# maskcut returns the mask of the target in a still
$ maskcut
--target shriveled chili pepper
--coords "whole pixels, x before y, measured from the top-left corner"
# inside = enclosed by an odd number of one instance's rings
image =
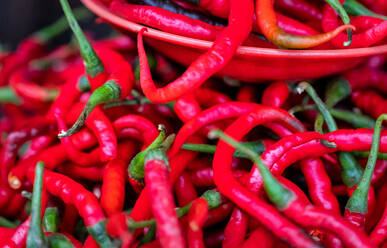
[[[218,130],[215,134],[220,137],[233,147],[237,147],[245,152],[246,152],[258,167],[264,180],[264,187],[267,194],[270,199],[284,214],[303,226],[311,226],[325,229],[330,232],[334,233],[340,237],[344,244],[354,247],[373,247],[364,233],[358,232],[352,227],[344,221],[344,220],[321,209],[315,208],[311,205],[305,204],[300,198],[287,188],[281,185],[281,183],[272,175],[267,167],[256,153],[247,148],[244,151],[242,145]],[[323,223],[316,220],[320,220],[324,219]]]
[[[251,1],[237,2],[231,1],[231,9],[229,19],[229,24],[217,38],[209,51],[204,54],[195,61],[191,65],[184,74],[173,82],[162,88],[157,89],[151,77],[143,44],[143,37],[144,28],[138,35],[138,48],[140,61],[141,75],[140,77],[141,87],[146,97],[152,102],[168,102],[174,100],[180,96],[189,92],[198,87],[213,74],[220,70],[230,60],[236,49],[247,37],[251,30],[251,23],[253,12],[253,4]]]
[[[256,14],[259,25],[263,33],[270,41],[279,46],[288,48],[303,49],[308,48],[322,44],[332,39],[345,29],[354,29],[354,27],[350,25],[345,25],[341,26],[330,32],[313,36],[302,36],[292,35],[285,33],[282,29],[277,26],[277,21],[273,7],[273,2],[266,0],[256,0]]]
[[[362,178],[352,195],[349,199],[346,205],[345,209],[345,216],[350,222],[359,227],[363,227],[365,223],[365,215],[368,210],[368,194],[370,188],[371,180],[375,167],[377,157],[377,153],[379,149],[380,135],[383,120],[387,120],[387,114],[382,114],[377,120],[375,126],[372,146],[371,147],[370,155],[368,159],[366,167],[363,174]]]
[[[208,212],[208,208],[209,208],[207,200],[203,198],[199,198],[195,200],[194,200],[192,204],[188,213],[188,224],[187,239],[188,247],[191,248],[203,248],[205,247],[203,239],[203,232],[202,228],[205,221],[207,217]]]

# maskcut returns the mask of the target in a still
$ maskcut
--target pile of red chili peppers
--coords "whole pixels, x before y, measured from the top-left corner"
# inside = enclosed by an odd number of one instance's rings
[[[99,40],[85,35],[77,21],[89,16],[85,9],[71,10],[67,0],[59,0],[65,15],[53,24],[33,34],[20,43],[16,51],[0,51],[0,247],[142,247],[199,248],[206,247],[241,248],[330,247],[387,247],[387,129],[387,53],[373,56],[357,67],[329,77],[303,81],[279,81],[253,84],[213,76],[230,61],[240,45],[283,49],[326,49],[367,47],[387,43],[387,5],[385,0],[327,0],[323,1],[287,0],[134,0],[106,0],[100,1],[114,13],[129,20],[167,32],[214,42],[211,48],[199,57],[187,68],[183,68],[154,50],[144,48],[143,35],[146,29],[140,31],[136,39],[118,34]],[[71,28],[77,42],[51,48],[50,40]]]

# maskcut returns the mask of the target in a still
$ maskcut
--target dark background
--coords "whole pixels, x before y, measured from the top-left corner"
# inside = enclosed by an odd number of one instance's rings
[[[60,4],[58,0],[0,0],[0,44],[4,46],[8,49],[15,49],[20,41],[25,38],[30,34],[45,26],[50,24],[63,15]],[[94,15],[90,20],[81,22],[81,27],[85,30],[91,30],[95,35],[100,36],[110,32],[110,29],[107,25],[94,23],[95,17]],[[71,32],[69,31],[64,34],[54,41],[54,43],[60,43],[68,41],[71,36]],[[83,4],[78,0],[68,0],[73,8]]]

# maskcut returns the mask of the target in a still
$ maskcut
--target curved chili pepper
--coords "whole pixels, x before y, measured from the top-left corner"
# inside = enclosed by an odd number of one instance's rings
[[[363,47],[367,47],[372,45],[382,40],[386,37],[387,29],[387,21],[383,21],[378,25],[367,30],[361,33],[355,34],[353,36],[351,45],[348,47],[352,48]],[[339,26],[338,21],[334,10],[328,5],[324,7],[323,16],[322,26],[325,32],[335,29]],[[346,39],[343,34],[339,34],[333,39],[331,41],[334,46],[338,48],[343,48],[342,42]]]
[[[32,198],[31,203],[31,220],[30,225],[28,230],[27,241],[27,248],[42,247],[47,247],[47,242],[44,236],[41,219],[42,205],[43,178],[44,169],[44,165],[42,162],[38,162],[35,168],[35,174],[34,181]]]
[[[212,168],[201,168],[190,172],[190,179],[195,186],[198,187],[214,187],[215,185],[214,181],[213,180],[213,172]],[[233,170],[233,176],[237,179],[241,179],[248,173],[242,170]]]
[[[89,78],[90,83],[93,93],[86,104],[81,114],[75,123],[69,130],[61,132],[58,136],[61,137],[69,136],[79,130],[83,125],[90,112],[99,104],[126,98],[130,92],[134,81],[134,75],[130,65],[120,54],[108,49],[103,50],[97,55],[80,28],[72,14],[69,6],[67,0],[60,0],[62,7],[73,31],[74,32],[79,43],[82,56],[85,62],[86,71],[91,78]],[[100,55],[102,58],[102,62],[99,57]]]
[[[162,88],[157,89],[151,77],[143,44],[143,37],[144,28],[138,35],[138,48],[140,63],[141,74],[140,79],[141,87],[146,97],[152,102],[168,102],[174,100],[180,96],[189,92],[198,87],[207,79],[222,68],[230,60],[236,49],[247,37],[251,30],[251,23],[253,12],[253,3],[247,0],[243,2],[235,2],[232,0],[229,20],[229,24],[217,38],[211,48],[194,62],[191,65],[184,74],[173,82]]]
[[[137,115],[129,114],[130,115],[122,116],[114,121],[113,125],[115,129],[117,134],[119,135],[122,130],[126,128],[134,128],[137,130],[139,130],[143,138],[143,148],[147,147],[153,140],[157,137],[158,133],[156,126],[149,120],[141,115]]]
[[[2,240],[0,241],[2,246],[5,247],[24,247],[26,246],[26,242],[28,231],[30,224],[31,219],[29,216],[22,224],[16,228],[11,230],[7,236],[7,240]]]
[[[292,35],[285,33],[282,29],[277,26],[277,21],[273,7],[273,3],[268,0],[256,0],[256,14],[257,18],[260,28],[265,36],[270,41],[279,46],[288,48],[303,49],[308,48],[322,44],[332,39],[345,29],[354,29],[354,27],[350,25],[343,25],[328,33],[310,36],[304,36]]]
[[[298,247],[317,247],[319,246],[312,241],[296,226],[278,213],[273,207],[261,200],[254,194],[249,191],[241,185],[237,183],[230,172],[231,163],[223,162],[223,157],[231,147],[227,146],[227,144],[220,141],[214,157],[213,165],[214,173],[214,179],[220,192],[237,204],[242,209],[252,216],[258,219],[263,225],[274,233],[278,237]],[[227,182],[227,184],[221,183],[222,182]]]
[[[229,222],[228,222],[224,231],[224,241],[223,239],[222,247],[227,248],[238,247],[242,246],[243,243],[246,235],[248,226],[247,215],[241,211],[241,210],[236,207],[235,207],[230,218]]]
[[[111,247],[111,242],[105,231],[105,216],[95,196],[84,188],[84,187],[71,179],[61,174],[45,170],[44,175],[44,183],[48,192],[53,195],[62,199],[67,204],[73,204],[77,209],[80,215],[84,220],[87,228],[89,232],[101,247]]]
[[[18,150],[22,144],[31,139],[35,137],[40,136],[43,134],[47,134],[47,132],[51,132],[52,126],[50,122],[41,118],[37,118],[40,119],[40,123],[34,123],[37,119],[22,129],[10,133],[4,143],[1,149],[0,158],[0,165],[1,181],[3,184],[7,182],[8,172],[12,166],[16,158]]]
[[[368,114],[376,119],[379,116],[384,113],[387,113],[387,100],[386,100],[376,92],[374,91],[369,90],[365,90],[363,91],[357,91],[352,94],[351,99],[354,104],[359,108],[363,110]]]
[[[243,150],[243,146],[233,139],[219,131],[213,133],[227,142],[227,143],[244,151],[256,165],[259,169],[263,178],[265,191],[270,199],[284,214],[303,226],[311,226],[319,228],[322,228],[339,236],[343,243],[352,247],[373,247],[364,233],[356,232],[354,228],[349,225],[342,219],[337,216],[333,216],[328,212],[315,208],[311,205],[305,203],[292,191],[285,187],[270,173],[269,169],[255,152],[247,148]],[[320,220],[324,219],[323,223],[316,220]]]
[[[188,241],[187,239],[188,247],[191,248],[203,248],[205,247],[203,239],[203,232],[202,228],[204,223],[206,220],[208,212],[208,208],[209,208],[207,200],[203,198],[199,198],[195,200],[194,200],[192,204],[188,213],[188,226],[187,235]]]
[[[383,120],[387,120],[387,114],[382,114],[377,120],[375,126],[373,140],[371,148],[370,155],[368,159],[366,167],[363,174],[362,179],[357,186],[351,197],[349,199],[346,205],[345,209],[345,217],[352,223],[356,226],[362,227],[365,223],[365,215],[368,210],[368,196],[370,188],[371,180],[375,167],[377,157],[377,153],[379,149],[380,135]]]
[[[341,172],[342,180],[347,186],[352,187],[357,184],[360,180],[362,173],[362,169],[352,154],[340,152],[338,155],[342,169]],[[326,121],[329,131],[335,131],[338,129],[336,123],[327,108],[318,96],[314,90],[312,86],[305,82],[302,82],[299,86],[301,91],[304,90],[306,91],[316,104],[317,107]],[[332,106],[336,104],[335,100],[331,97],[331,102],[327,102],[327,106]]]
[[[153,149],[148,152],[145,159],[145,182],[149,190],[147,190],[150,200],[153,214],[157,222],[157,232],[159,236],[159,240],[163,247],[185,247],[184,240],[182,236],[175,210],[174,209],[174,205],[171,187],[168,181],[168,177],[169,163],[165,153],[163,154],[162,149]]]
[[[77,150],[73,145],[70,140],[69,137],[65,137],[61,139],[61,143],[65,148],[67,152],[68,158],[69,158],[74,162],[79,165],[85,167],[89,167],[97,164],[100,163],[100,150],[96,148],[93,152],[89,153],[82,152]],[[63,130],[67,127],[61,117],[57,116],[57,118],[58,126],[59,130]]]

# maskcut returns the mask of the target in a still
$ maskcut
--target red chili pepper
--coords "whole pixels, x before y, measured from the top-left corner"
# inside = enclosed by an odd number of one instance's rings
[[[122,247],[129,247],[130,244],[133,240],[133,238],[129,231],[128,232],[127,219],[126,214],[123,212],[118,212],[110,216],[108,223],[107,221],[107,231],[109,235],[115,238],[119,238],[122,242]]]
[[[104,171],[105,173],[104,168],[100,166],[102,165],[87,167],[82,167],[76,164],[63,164],[56,169],[57,171],[74,179],[81,180],[86,180],[92,182],[101,182],[103,181]]]
[[[225,248],[238,247],[242,246],[243,242],[244,242],[247,231],[248,225],[247,215],[241,211],[241,210],[236,207],[235,207],[229,221],[226,226],[226,227],[224,231],[224,238],[222,246],[223,247]]]
[[[182,76],[173,82],[162,88],[157,89],[151,77],[147,60],[143,44],[143,34],[144,28],[138,35],[138,47],[141,73],[140,76],[141,87],[146,97],[152,102],[166,102],[174,100],[182,95],[187,93],[200,86],[205,80],[225,66],[235,52],[237,48],[247,37],[251,30],[251,23],[253,12],[253,3],[247,0],[243,3],[239,1],[238,3],[232,0],[229,20],[229,26],[218,36],[210,50],[197,59],[187,70]]]
[[[89,232],[96,240],[101,247],[111,247],[111,242],[106,233],[105,227],[105,216],[101,207],[96,197],[88,191],[80,184],[61,174],[45,170],[44,173],[44,182],[47,192],[61,199],[67,204],[73,204],[77,209],[80,216],[82,217]]]
[[[126,172],[125,172],[127,164],[122,160],[112,160],[106,165],[105,170],[103,177],[103,180],[101,192],[101,205],[107,215],[110,216],[115,213],[122,211],[124,204],[126,176]],[[133,153],[135,151],[128,151],[129,153],[132,152]]]
[[[5,240],[0,240],[2,241],[1,245],[4,247],[15,247],[20,248],[25,247],[26,243],[27,235],[30,224],[31,218],[29,217],[28,219],[24,221],[21,225],[14,229],[7,235],[7,239]]]
[[[195,199],[198,197],[196,190],[190,179],[189,175],[186,173],[182,173],[175,183],[173,187],[175,193],[177,198],[178,206],[182,207],[190,203]]]
[[[63,215],[62,220],[59,227],[60,232],[65,233],[73,233],[73,230],[79,215],[78,214],[77,210],[74,205],[70,204],[66,204],[65,207]]]
[[[226,220],[231,214],[234,208],[234,205],[228,201],[217,208],[210,210],[208,213],[207,219],[204,225],[204,227],[210,227],[215,225],[221,222]],[[224,238],[223,236],[223,238],[222,241]]]
[[[165,155],[161,149],[153,149],[148,152],[145,161],[145,182],[147,186],[147,190],[152,209],[152,211],[157,223],[157,231],[161,245],[164,247],[185,247],[185,243],[179,225],[175,210],[175,205],[173,199],[172,191],[168,179],[169,162]]]
[[[377,92],[369,90],[366,90],[362,91],[357,91],[352,94],[351,99],[354,104],[359,108],[363,110],[368,114],[376,119],[377,118],[382,114],[387,112],[387,100],[380,96]]]
[[[270,41],[279,46],[288,48],[303,49],[308,48],[322,44],[332,39],[346,29],[354,29],[354,27],[350,25],[345,25],[338,27],[334,30],[326,33],[311,36],[307,36],[291,35],[287,33],[282,29],[278,27],[277,20],[273,7],[272,1],[266,0],[256,0],[256,14],[257,18],[260,28],[265,36]]]
[[[383,121],[387,120],[387,114],[382,114],[377,120],[375,125],[373,139],[369,157],[367,163],[366,167],[363,174],[362,179],[359,183],[351,196],[348,201],[345,208],[345,217],[354,225],[358,227],[364,227],[365,223],[365,216],[368,210],[368,198],[370,194],[371,181],[375,166],[377,158],[377,153],[379,149],[380,135],[381,130]]]
[[[302,0],[280,0],[275,2],[275,6],[279,11],[287,13],[304,21],[314,20],[318,21],[322,19],[322,13],[320,9],[312,3]]]
[[[265,248],[270,248],[274,247],[275,240],[272,234],[262,227],[258,227],[258,228],[251,232],[248,239],[243,243],[242,248],[251,248],[255,247],[259,242],[260,247]]]
[[[347,80],[351,87],[352,91],[364,90],[370,88],[375,89],[383,93],[387,93],[387,73],[383,71],[371,68],[365,67],[361,67],[347,72],[342,75]]]
[[[134,75],[130,65],[120,54],[112,50],[106,49],[100,49],[98,56],[84,35],[72,13],[67,0],[60,0],[61,5],[73,31],[79,43],[82,56],[85,62],[85,66],[93,93],[86,104],[81,114],[75,123],[69,130],[61,132],[58,136],[63,137],[71,135],[79,130],[83,125],[91,111],[99,104],[117,100],[123,100],[130,94],[134,81]]]
[[[281,107],[288,98],[290,94],[290,92],[287,84],[283,81],[277,81],[272,83],[267,87],[263,93],[261,102],[264,105],[281,108]]]
[[[99,248],[99,246],[97,242],[95,241],[91,235],[88,235],[88,236],[85,241],[83,247],[84,248]]]
[[[142,136],[143,140],[143,148],[147,147],[150,143],[152,143],[155,138],[157,137],[158,133],[156,126],[150,121],[146,118],[143,117],[139,115],[127,115],[121,117],[114,121],[113,125],[117,134],[118,134],[119,137],[120,132],[126,128],[134,128],[140,132]]]
[[[256,99],[258,95],[257,89],[254,86],[250,85],[244,85],[240,87],[238,93],[236,97],[236,100],[242,102],[256,102]]]
[[[215,184],[213,180],[213,172],[212,168],[200,168],[190,172],[190,178],[193,184],[197,187],[215,187]],[[233,170],[233,176],[238,180],[243,177],[248,173],[242,170]]]
[[[208,212],[208,207],[209,209],[208,203],[205,199],[201,197],[195,200],[194,200],[192,204],[188,213],[188,228],[187,235],[188,241],[187,239],[188,247],[191,248],[203,248],[205,247],[203,237],[203,232],[202,228],[204,223],[206,220]]]
[[[387,21],[383,21],[378,25],[370,28],[360,33],[353,35],[351,46],[346,46],[350,48],[366,47],[370,46],[384,39],[387,33]],[[339,25],[335,11],[327,4],[324,8],[323,15],[322,26],[325,32],[327,32],[331,30],[336,29]],[[344,48],[343,43],[346,38],[343,34],[339,34],[333,39],[331,41],[334,46],[338,48]]]
[[[268,167],[255,152],[248,148],[244,149],[244,146],[220,132],[219,130],[216,135],[222,138],[229,144],[245,152],[256,165],[259,169],[263,178],[265,190],[270,199],[283,213],[294,221],[303,226],[321,228],[338,235],[345,245],[353,247],[373,247],[364,233],[358,232],[343,219],[324,210],[316,208],[309,204],[307,204],[293,192],[288,188],[281,185],[270,172]],[[225,132],[231,133],[232,129],[229,129]],[[218,145],[218,146],[222,144],[222,140]],[[323,219],[325,221],[318,221]]]

